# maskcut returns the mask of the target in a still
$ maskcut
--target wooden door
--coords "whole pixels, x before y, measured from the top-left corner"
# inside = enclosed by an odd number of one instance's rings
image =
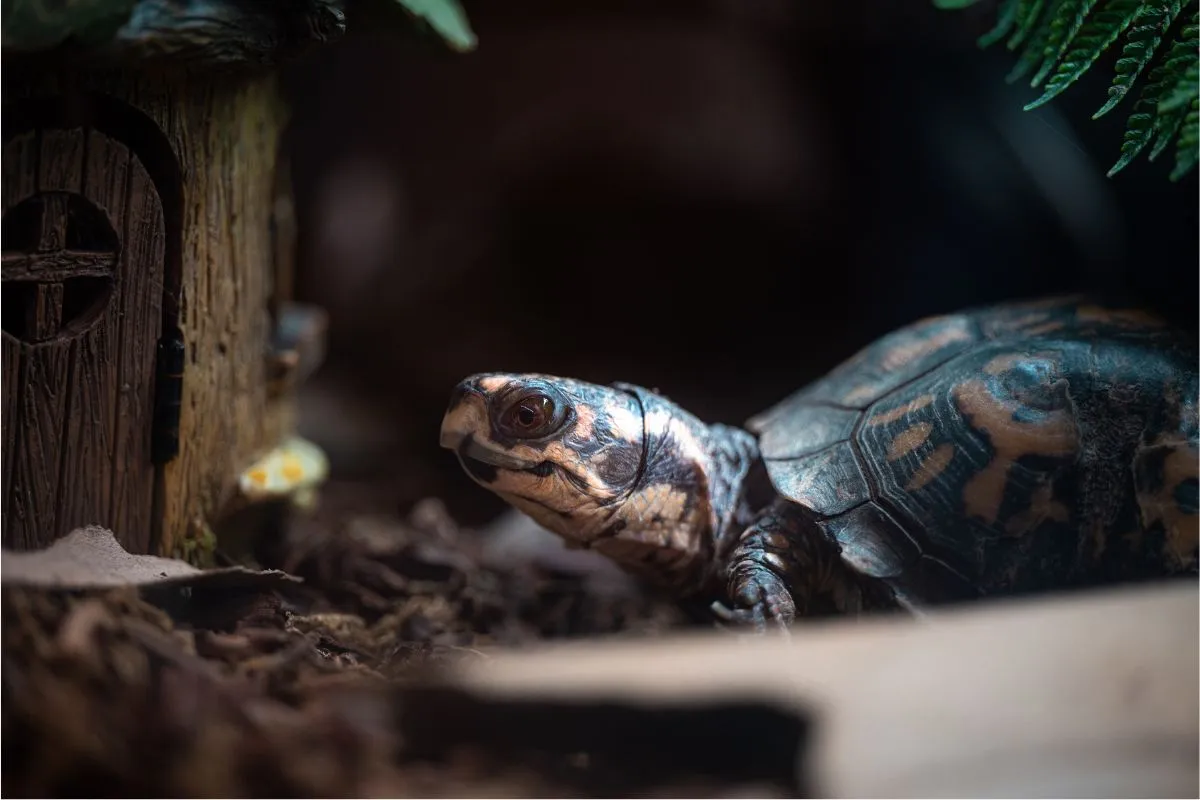
[[[78,526],[95,523],[111,528],[128,549],[146,551],[150,544],[154,475],[151,448],[156,343],[160,333],[164,259],[164,219],[160,199],[142,163],[126,146],[92,129],[45,129],[25,133],[5,141],[3,157],[3,307],[0,319],[3,329],[3,545],[10,548],[43,547]]]

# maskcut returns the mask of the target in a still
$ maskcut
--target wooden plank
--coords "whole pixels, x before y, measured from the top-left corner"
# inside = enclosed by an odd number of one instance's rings
[[[3,337],[2,367],[3,373],[3,429],[0,434],[3,438],[3,514],[2,539],[5,547],[13,547],[25,538],[20,528],[9,516],[15,458],[20,458],[17,433],[21,425],[20,412],[20,343],[6,333]],[[36,132],[29,132],[15,137],[5,145],[3,156],[3,210],[7,212],[36,191],[39,154],[39,142]],[[36,232],[28,231],[26,238],[31,242],[36,241]]]
[[[3,462],[0,466],[2,471],[3,493],[3,516],[0,527],[3,532],[3,546],[8,547],[13,546],[9,538],[8,513],[13,461],[18,425],[20,362],[20,343],[5,332],[2,336],[2,352],[0,356],[3,377],[2,398],[2,419],[0,419],[0,435],[3,439]]]
[[[71,350],[69,344],[52,343],[21,347],[24,366],[20,391],[21,405],[21,423],[18,429],[9,519],[14,530],[6,533],[5,539],[13,538],[12,546],[21,549],[46,547],[65,532],[56,525],[60,466],[64,440],[63,430],[69,389],[67,385]]]
[[[70,529],[90,524],[99,524],[111,528],[122,542],[126,533],[111,519],[117,398],[121,393],[117,368],[119,324],[118,300],[121,290],[120,276],[111,265],[106,273],[115,277],[113,291],[106,308],[94,326],[75,340],[71,382],[74,390],[76,412],[69,416],[67,434],[68,445],[63,468],[64,483],[72,489],[62,495],[63,527]],[[87,155],[82,194],[106,214],[119,239],[124,240],[126,194],[130,155],[126,147],[92,130],[87,137]]]
[[[23,200],[34,194],[37,189],[37,175],[40,147],[37,132],[29,132],[15,137],[4,146],[3,170],[3,208],[6,213]],[[36,242],[38,231],[29,231],[29,241]]]
[[[23,381],[19,390],[22,416],[18,431],[17,454],[14,459],[13,492],[10,508],[10,521],[17,530],[12,533],[17,547],[45,547],[66,532],[59,524],[58,515],[61,469],[64,451],[66,419],[71,412],[70,364],[72,347],[69,341],[54,339],[37,344],[24,343],[22,347]],[[38,191],[79,191],[83,166],[83,136],[81,131],[46,131],[40,136]],[[51,212],[57,207],[49,203],[46,212]]]
[[[715,707],[722,703],[757,702],[810,719],[809,746],[794,760],[812,797],[1197,797],[1200,771],[1200,608],[1195,581],[1172,581],[1027,599],[984,602],[939,611],[920,621],[904,616],[834,621],[793,627],[790,640],[770,635],[739,640],[725,633],[552,645],[521,653],[492,653],[492,658],[468,661],[436,679],[466,694],[454,707],[455,725],[446,725],[435,694],[422,706],[425,686],[416,685],[401,692],[402,732],[429,746],[422,733],[438,731],[448,747],[484,738],[515,748],[535,739],[573,753],[574,742],[562,732],[579,731],[591,710],[617,704],[645,711],[646,719],[666,709]],[[610,730],[606,745],[619,752],[642,744],[635,715],[627,727]],[[488,730],[472,721],[477,709],[504,702],[504,716]],[[732,722],[730,736],[763,736]]]
[[[5,280],[28,280],[37,279],[45,281],[55,280],[62,281],[77,277],[105,277],[113,274],[116,259],[114,254],[77,251],[60,251],[53,254],[4,254],[3,259],[3,272]]]
[[[43,197],[42,211],[37,250],[42,253],[53,253],[65,250],[68,221],[68,196],[64,194],[53,194]],[[65,176],[67,181],[82,179],[74,176]],[[53,136],[60,136],[56,131]]]
[[[165,244],[163,210],[156,188],[140,161],[135,157],[129,160],[123,247],[119,281],[121,289],[116,298],[119,310],[120,327],[117,340],[117,381],[120,389],[116,412],[112,481],[112,524],[119,541],[132,553],[150,552],[153,529],[152,521],[154,478],[152,455],[154,373],[157,341],[161,331],[162,297]]]
[[[63,315],[64,287],[62,283],[38,283],[35,288],[33,304],[26,309],[27,318],[25,328],[30,339],[37,342],[47,341],[55,337],[62,327]]]

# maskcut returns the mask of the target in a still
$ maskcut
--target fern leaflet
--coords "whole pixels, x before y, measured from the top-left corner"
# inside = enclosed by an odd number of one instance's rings
[[[1013,83],[1022,78],[1041,63],[1048,45],[1050,30],[1049,25],[1039,25],[1033,32],[1028,44],[1019,57],[1017,62],[1005,78],[1008,82]]]
[[[1152,162],[1156,160],[1174,139],[1186,117],[1187,107],[1169,115],[1158,115],[1156,128],[1158,132],[1154,144],[1151,148],[1148,158]]]
[[[980,37],[977,43],[982,48],[987,48],[1004,38],[1011,30],[1017,19],[1018,0],[1002,0],[998,15],[997,23],[991,30]]]
[[[1139,0],[1108,0],[1102,8],[1093,12],[1085,21],[1049,80],[1042,96],[1025,106],[1025,110],[1031,110],[1045,104],[1065,90],[1083,75],[1109,46],[1113,44],[1132,22],[1142,4]]]
[[[1182,6],[1181,0],[1166,0],[1166,2],[1144,3],[1130,26],[1122,54],[1115,66],[1116,74],[1109,89],[1109,100],[1093,116],[1093,120],[1104,115],[1118,104],[1153,57],[1163,37],[1177,16]]]
[[[1016,30],[1007,43],[1008,49],[1015,50],[1020,47],[1032,31],[1038,30],[1040,33],[1040,26],[1036,25],[1040,21],[1045,0],[1018,0],[1016,15]]]
[[[1172,50],[1170,58],[1173,62],[1176,58],[1176,48],[1188,48],[1179,57],[1190,61],[1170,91],[1159,103],[1159,113],[1165,113],[1180,108],[1186,108],[1190,100],[1200,93],[1200,12],[1198,12],[1187,27],[1181,32],[1180,42]]]
[[[1123,40],[1104,104],[1093,116],[1094,120],[1115,108],[1139,84],[1140,90],[1123,132],[1119,158],[1107,174],[1113,177],[1149,147],[1149,161],[1154,161],[1174,143],[1176,152],[1172,181],[1195,169],[1200,158],[1200,127],[1197,122],[1200,92],[1200,0],[999,0],[996,25],[977,41],[983,48],[1005,39],[1007,49],[1019,53],[1007,79],[1010,83],[1032,73],[1031,87],[1043,89],[1041,96],[1023,107],[1028,111],[1044,106],[1080,79],[1118,40]],[[964,8],[978,0],[932,0],[942,8]],[[1163,44],[1177,23],[1181,25],[1178,37],[1168,46]],[[1185,7],[1189,9],[1185,24],[1180,17]]]
[[[1149,74],[1127,122],[1118,160],[1107,173],[1110,178],[1126,166],[1157,136],[1157,140],[1151,158],[1156,158],[1182,124],[1187,108],[1181,105],[1174,113],[1161,113],[1161,102],[1173,92],[1179,82],[1179,76],[1195,48],[1195,37],[1188,35],[1189,30],[1195,32],[1195,28],[1185,28],[1182,35],[1169,50],[1167,54]]]
[[[1176,136],[1177,131],[1181,131],[1189,113],[1188,101],[1200,93],[1200,12],[1194,14],[1189,24],[1182,29],[1178,41],[1174,44],[1163,62],[1173,80],[1173,84],[1158,103],[1156,110],[1161,119],[1168,121],[1161,126],[1161,130],[1149,156],[1150,161],[1156,160]]]
[[[1051,23],[1056,29],[1048,41],[1043,64],[1033,78],[1030,84],[1035,88],[1041,85],[1061,59],[1075,38],[1088,15],[1098,0],[1065,0],[1058,7]]]
[[[1191,103],[1180,130],[1176,143],[1176,164],[1170,175],[1170,180],[1177,181],[1196,168],[1197,163],[1200,158],[1200,97],[1193,96]]]

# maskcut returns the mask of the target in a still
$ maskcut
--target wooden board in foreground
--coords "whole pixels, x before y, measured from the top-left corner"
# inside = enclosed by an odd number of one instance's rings
[[[798,629],[789,639],[699,636],[651,641],[610,641],[555,645],[524,653],[504,654],[460,669],[451,684],[466,695],[453,706],[465,725],[496,725],[509,745],[526,737],[554,741],[554,727],[562,726],[565,747],[572,716],[612,704],[640,709],[642,722],[626,717],[606,736],[631,742],[652,728],[656,712],[752,702],[792,711],[809,722],[796,762],[805,792],[838,797],[1195,797],[1200,791],[1200,593],[1194,581],[1029,601],[1007,601],[939,613],[925,619],[835,623]],[[756,735],[768,751],[779,740],[734,716],[722,732],[695,735],[696,748],[728,736],[712,750],[754,752]],[[523,726],[520,704],[537,704],[539,722]],[[472,714],[469,705],[503,705],[505,714]],[[661,734],[636,749],[669,749]]]

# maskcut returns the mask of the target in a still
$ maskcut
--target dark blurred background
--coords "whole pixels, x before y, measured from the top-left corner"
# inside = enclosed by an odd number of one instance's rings
[[[329,451],[338,480],[373,479],[397,511],[428,495],[444,498],[457,519],[477,524],[499,511],[498,501],[470,484],[436,438],[450,387],[468,373],[486,370],[531,370],[655,386],[706,419],[739,423],[888,330],[922,316],[1004,299],[1089,290],[1156,309],[1194,331],[1197,324],[1197,179],[1168,183],[1171,152],[1154,165],[1141,158],[1112,180],[1104,174],[1115,160],[1133,97],[1098,122],[1090,116],[1105,100],[1113,56],[1048,107],[1024,112],[1036,90],[1003,80],[1015,59],[1001,47],[981,52],[974,41],[995,19],[991,2],[961,13],[938,12],[929,1],[694,0],[686,2],[483,0],[464,3],[480,43],[476,52],[458,56],[425,39],[383,35],[351,18],[344,42],[296,65],[287,76],[295,117],[289,140],[299,237],[297,298],[322,304],[331,314],[330,349],[325,365],[303,390],[302,430]]]

